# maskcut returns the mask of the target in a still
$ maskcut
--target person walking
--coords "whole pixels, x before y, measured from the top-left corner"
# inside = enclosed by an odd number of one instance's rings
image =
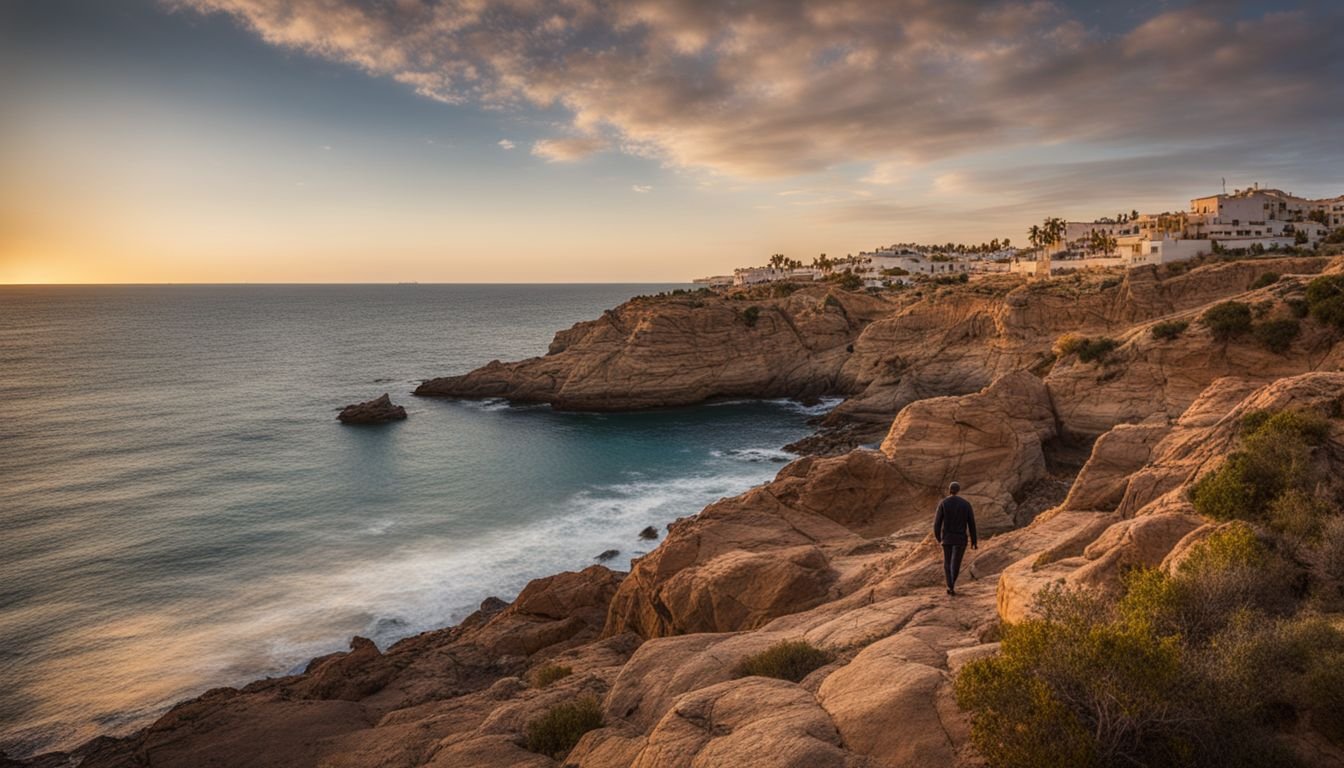
[[[936,511],[934,523],[934,538],[943,546],[944,560],[944,568],[948,595],[955,595],[955,585],[969,538],[969,544],[972,549],[978,549],[978,541],[972,505],[959,495],[960,487],[959,482],[952,482],[949,487],[949,494],[939,504]]]

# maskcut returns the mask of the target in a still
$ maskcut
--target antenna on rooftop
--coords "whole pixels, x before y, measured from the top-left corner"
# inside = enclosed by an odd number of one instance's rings
[[[1226,181],[1225,177],[1222,177],[1222,194],[1226,195]]]

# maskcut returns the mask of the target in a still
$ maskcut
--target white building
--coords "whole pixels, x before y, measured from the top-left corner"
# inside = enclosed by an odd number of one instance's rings
[[[1317,200],[1303,198],[1275,189],[1262,189],[1255,187],[1191,200],[1184,233],[1186,237],[1211,239],[1228,249],[1248,248],[1257,244],[1265,248],[1284,247],[1294,245],[1299,232],[1305,233],[1307,244],[1315,244],[1325,237],[1331,229],[1344,225],[1344,196]]]

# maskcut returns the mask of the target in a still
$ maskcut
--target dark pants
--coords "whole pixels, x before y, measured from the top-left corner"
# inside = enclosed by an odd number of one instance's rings
[[[947,587],[950,590],[954,589],[957,578],[959,574],[963,557],[966,550],[966,544],[945,544],[943,545],[944,555],[944,568]]]

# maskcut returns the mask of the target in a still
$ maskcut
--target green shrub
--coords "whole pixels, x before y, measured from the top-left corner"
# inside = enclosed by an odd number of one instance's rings
[[[1119,346],[1119,341],[1106,337],[1090,338],[1072,334],[1066,334],[1058,339],[1054,347],[1055,353],[1059,356],[1066,356],[1075,353],[1082,362],[1104,361],[1107,356]]]
[[[529,751],[549,756],[558,760],[563,758],[578,742],[585,733],[604,726],[601,708],[594,697],[583,697],[571,702],[566,702],[552,707],[543,715],[527,723],[525,729],[526,747]]]
[[[760,307],[752,305],[742,311],[742,318],[748,328],[754,328],[758,322],[761,312]]]
[[[1304,698],[1311,703],[1311,725],[1336,746],[1344,746],[1344,649],[1339,648],[1338,630],[1329,626],[1317,628],[1324,635],[1333,631],[1336,638],[1324,638],[1308,644],[1307,652],[1311,654],[1311,659],[1304,676]],[[1327,652],[1321,653],[1321,646],[1329,648]]]
[[[799,682],[811,672],[829,663],[834,659],[834,655],[805,641],[783,641],[742,660],[737,669],[739,676],[763,676]]]
[[[938,285],[947,285],[966,284],[969,280],[969,275],[964,272],[956,274],[949,274],[939,275],[934,278],[933,282]]]
[[[1274,284],[1280,279],[1281,275],[1276,272],[1270,271],[1261,274],[1251,285],[1251,289],[1257,289],[1266,287]]]
[[[1315,277],[1308,285],[1306,291],[1306,299],[1310,316],[1319,322],[1344,329],[1344,274]]]
[[[1270,509],[1277,498],[1293,488],[1310,491],[1317,479],[1311,468],[1312,451],[1328,437],[1330,423],[1318,413],[1297,409],[1274,412],[1251,412],[1242,419],[1243,444],[1241,450],[1231,453],[1219,469],[1200,478],[1194,486],[1191,498],[1198,513],[1217,519],[1268,520]]]
[[[1257,341],[1269,350],[1278,354],[1282,354],[1290,348],[1292,343],[1300,333],[1300,321],[1294,318],[1281,319],[1262,321],[1255,324],[1252,332]]]
[[[1284,301],[1293,316],[1300,319],[1308,316],[1310,309],[1309,303],[1303,298],[1289,298]]]
[[[533,671],[532,676],[532,685],[536,688],[546,688],[551,684],[572,674],[572,667],[553,664],[540,667]]]
[[[1186,663],[1185,650],[1178,639],[1157,634],[1147,622],[1119,617],[1104,596],[1055,588],[1038,595],[1037,606],[1043,616],[1005,628],[1000,655],[967,663],[955,680],[954,691],[959,705],[971,713],[971,742],[991,765],[1012,768],[1032,766],[1209,765],[1256,765],[1225,746],[1230,737],[1234,741],[1239,718],[1221,719],[1216,697],[1208,695],[1198,675],[1199,667]]]
[[[1287,588],[1286,561],[1274,554],[1248,524],[1227,525],[1193,548],[1173,575],[1147,568],[1130,574],[1118,601],[1089,590],[1049,587],[1036,596],[1038,617],[1005,627],[999,655],[967,663],[954,682],[957,702],[971,714],[971,741],[991,765],[1009,768],[1032,766],[1290,766],[1298,763],[1276,738],[1276,729],[1294,725],[1307,713],[1312,727],[1331,740],[1344,731],[1344,662],[1344,633],[1320,620],[1290,616],[1299,607]]]
[[[1170,321],[1163,321],[1155,324],[1151,327],[1150,331],[1153,338],[1166,341],[1170,341],[1179,337],[1189,326],[1189,322],[1182,320],[1174,320]]]
[[[1200,318],[1200,322],[1208,328],[1214,338],[1220,341],[1226,341],[1250,331],[1252,326],[1252,315],[1250,307],[1245,303],[1233,301],[1218,303],[1207,310]]]
[[[848,269],[844,271],[827,275],[826,280],[834,283],[844,290],[855,291],[863,287],[863,278],[859,275]]]

